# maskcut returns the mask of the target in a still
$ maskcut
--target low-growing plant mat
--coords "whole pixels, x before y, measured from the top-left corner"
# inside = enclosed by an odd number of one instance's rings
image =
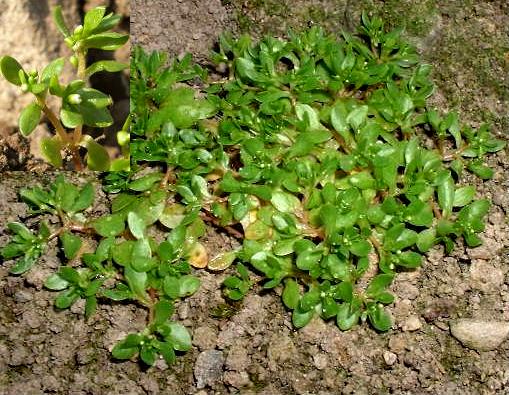
[[[509,385],[508,341],[494,351],[478,352],[462,346],[450,333],[449,322],[461,317],[474,317],[486,322],[509,321],[508,230],[506,217],[509,210],[507,149],[489,158],[489,163],[495,170],[494,179],[478,186],[479,194],[493,201],[481,247],[469,250],[458,244],[450,257],[444,257],[440,248],[431,252],[419,270],[398,275],[391,289],[398,297],[390,310],[395,320],[394,329],[381,335],[364,324],[344,333],[317,319],[301,330],[295,331],[279,296],[253,289],[242,303],[226,304],[219,289],[225,276],[199,271],[202,285],[197,293],[180,304],[176,315],[193,333],[194,348],[169,367],[160,361],[148,370],[134,362],[113,362],[109,351],[125,334],[142,329],[145,323],[144,310],[125,304],[102,306],[88,324],[83,317],[84,306],[74,306],[72,310],[56,313],[52,308],[55,294],[42,288],[45,278],[58,267],[55,245],[26,278],[8,276],[6,267],[0,268],[0,393],[143,394],[255,394],[428,393],[432,394],[503,393]],[[434,60],[441,105],[451,108],[459,105],[462,110],[459,117],[477,122],[486,118],[494,119],[494,131],[504,133],[506,90],[504,86],[504,51],[494,58],[495,68],[482,67],[487,50],[462,62],[455,54],[484,45],[489,49],[500,49],[503,22],[507,17],[503,2],[465,4],[459,1],[437,2],[422,2],[431,8],[433,13],[398,13],[414,19],[427,21],[424,32],[409,32],[419,37],[424,54]],[[0,179],[0,225],[0,246],[7,242],[5,223],[26,217],[26,206],[18,201],[16,194],[20,188],[48,181],[55,176],[28,175],[21,173],[3,173]],[[204,19],[208,7],[221,16],[228,11],[218,2],[184,2],[153,5],[145,14],[163,16],[168,12],[185,15],[185,38],[193,39],[192,33],[208,29],[212,40],[222,29]],[[258,1],[232,2],[228,6],[232,20],[238,9],[245,9],[248,17],[266,14],[262,7],[278,2]],[[151,40],[159,48],[166,46],[165,34],[174,38],[173,53],[179,53],[179,29],[161,29]],[[209,229],[207,246],[212,252],[232,245],[234,241]],[[343,9],[343,2],[315,2],[327,10]],[[306,7],[304,2],[292,2],[292,15]],[[107,211],[105,200],[92,212],[98,215]],[[201,53],[209,48],[197,35]],[[256,28],[268,25],[280,27],[273,22],[256,23]],[[144,33],[150,42],[151,29],[147,27]],[[476,78],[478,73],[489,75],[487,79]],[[493,82],[502,86],[500,91],[492,87]],[[472,38],[467,46],[462,37]],[[388,11],[389,19],[397,17]]]
[[[430,253],[419,270],[398,275],[391,288],[398,298],[390,310],[395,320],[395,329],[381,335],[365,324],[343,333],[333,324],[316,319],[299,331],[293,329],[289,314],[276,294],[251,291],[241,304],[228,304],[223,298],[219,287],[226,276],[199,271],[202,285],[196,294],[179,304],[176,316],[192,331],[194,348],[169,367],[160,359],[150,370],[135,362],[114,362],[110,352],[114,344],[128,333],[142,329],[146,319],[143,309],[127,304],[100,305],[97,312],[87,323],[84,319],[84,303],[78,303],[69,310],[57,312],[53,307],[55,294],[43,288],[43,283],[59,264],[55,244],[51,245],[47,253],[24,278],[8,275],[8,267],[0,267],[0,394],[6,394],[193,394],[268,394],[430,393],[437,394],[476,393],[490,394],[501,393],[508,384],[509,346],[507,341],[494,351],[480,352],[463,347],[450,333],[449,322],[460,317],[475,317],[487,322],[509,320],[509,277],[507,273],[509,240],[505,213],[509,212],[507,151],[491,156],[489,163],[496,168],[495,178],[480,187],[480,193],[493,199],[485,232],[481,236],[486,244],[473,250],[457,247],[451,256],[445,258],[440,248]],[[41,175],[18,172],[4,173],[0,183],[0,245],[7,241],[5,223],[27,217],[27,206],[17,200],[19,188],[48,183],[56,178],[54,174]],[[209,228],[205,244],[212,253],[231,246],[236,241]],[[108,197],[96,187],[97,200],[90,214],[101,215],[107,211]],[[65,176],[72,181],[84,184],[88,178],[70,173]]]

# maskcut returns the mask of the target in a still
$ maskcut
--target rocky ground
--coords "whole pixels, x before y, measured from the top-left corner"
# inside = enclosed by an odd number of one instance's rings
[[[493,199],[481,248],[469,249],[459,244],[449,257],[439,248],[433,250],[419,270],[398,275],[392,289],[398,298],[390,308],[395,324],[387,334],[378,334],[366,325],[342,333],[332,324],[316,320],[300,331],[293,330],[288,314],[276,294],[252,292],[241,304],[227,304],[218,288],[226,273],[219,275],[201,271],[202,286],[198,293],[178,306],[178,316],[192,332],[194,348],[171,367],[159,360],[154,368],[146,369],[133,362],[114,362],[108,353],[114,343],[126,333],[144,327],[145,311],[129,305],[101,305],[97,314],[87,322],[83,319],[83,305],[77,305],[69,311],[57,312],[52,307],[54,295],[41,287],[45,277],[56,269],[59,260],[54,249],[25,277],[8,276],[9,262],[0,269],[0,394],[168,394],[182,395],[263,394],[267,395],[300,394],[505,394],[509,390],[509,231],[509,153],[507,149],[489,159],[496,172],[494,179],[478,186],[479,195]],[[428,0],[414,3],[410,1],[274,0],[179,0],[132,0],[131,5],[133,42],[152,48],[164,49],[177,56],[187,49],[203,60],[218,34],[225,29],[257,35],[270,31],[281,35],[289,25],[298,29],[315,22],[335,31],[356,27],[361,8],[378,11],[392,25],[406,24],[406,35],[417,45],[425,60],[434,64],[437,87],[434,104],[443,109],[457,109],[465,121],[475,125],[488,119],[499,136],[506,136],[509,124],[509,48],[509,7],[505,1]],[[27,216],[26,206],[17,202],[16,193],[20,187],[48,181],[52,174],[2,173],[0,177],[0,246],[6,242],[5,223]],[[226,236],[210,230],[207,245],[211,249],[231,243]],[[106,197],[102,196],[97,213],[103,210]]]

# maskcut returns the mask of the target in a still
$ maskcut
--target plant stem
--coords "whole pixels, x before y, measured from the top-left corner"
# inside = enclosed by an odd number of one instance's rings
[[[37,102],[41,107],[44,113],[54,127],[57,135],[58,135],[64,144],[69,143],[69,137],[63,126],[52,110],[48,107],[43,99],[37,96]]]
[[[84,51],[80,50],[76,53],[78,61],[77,73],[78,79],[85,81],[86,77],[86,55]],[[81,139],[82,135],[82,125],[78,125],[75,129],[73,135],[74,145],[78,145]]]

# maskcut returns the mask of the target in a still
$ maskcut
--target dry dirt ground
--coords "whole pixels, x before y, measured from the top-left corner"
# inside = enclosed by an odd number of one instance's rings
[[[509,322],[509,153],[507,149],[489,159],[496,172],[494,179],[478,186],[479,194],[494,200],[483,236],[484,245],[473,250],[458,244],[451,256],[444,256],[440,247],[431,252],[420,270],[399,275],[392,287],[397,299],[390,309],[395,321],[393,330],[381,335],[364,325],[343,333],[332,324],[316,320],[300,331],[293,330],[288,314],[276,294],[252,292],[241,304],[226,304],[219,289],[224,276],[201,271],[202,287],[195,295],[179,305],[177,315],[192,332],[194,348],[170,367],[160,361],[152,368],[146,369],[134,362],[113,362],[108,351],[125,333],[143,328],[146,312],[130,305],[101,305],[97,314],[87,322],[83,318],[83,306],[78,305],[69,311],[57,312],[52,307],[54,294],[42,288],[43,280],[60,264],[53,248],[26,277],[8,276],[9,263],[0,267],[0,394],[166,394],[170,395],[255,394],[275,395],[400,394],[509,394],[509,340],[490,352],[466,347],[451,334],[450,328],[462,318],[475,318],[488,338],[498,336],[492,330],[493,322]],[[406,24],[408,37],[417,45],[426,61],[433,63],[438,90],[434,101],[441,109],[458,109],[463,120],[474,125],[486,120],[493,122],[493,130],[502,137],[507,135],[509,124],[509,37],[509,7],[505,1],[367,1],[315,0],[310,1],[236,0],[132,0],[131,7],[133,41],[152,49],[165,49],[175,56],[190,50],[202,62],[219,33],[225,29],[258,35],[268,31],[281,36],[289,25],[299,29],[316,22],[334,31],[356,27],[361,9],[376,10],[392,25]],[[6,222],[26,218],[26,206],[17,202],[16,192],[20,187],[49,181],[53,174],[2,173],[0,177],[0,246],[7,241]],[[227,238],[210,230],[208,240],[210,250],[231,243]],[[101,201],[94,211],[98,214],[104,210],[107,197],[101,194]]]

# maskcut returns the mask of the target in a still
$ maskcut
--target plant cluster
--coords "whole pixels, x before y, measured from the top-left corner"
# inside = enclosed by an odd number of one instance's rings
[[[366,320],[378,331],[388,331],[393,323],[384,307],[395,300],[388,288],[397,272],[418,268],[426,251],[441,243],[449,253],[459,237],[470,247],[478,246],[490,201],[476,198],[474,186],[459,186],[460,174],[467,170],[486,180],[493,172],[483,162],[484,154],[500,150],[505,145],[491,136],[486,126],[476,129],[461,125],[455,113],[442,115],[426,106],[426,99],[433,93],[429,66],[420,64],[414,49],[402,40],[398,31],[385,32],[381,19],[364,17],[358,36],[345,33],[339,40],[317,28],[298,34],[291,33],[287,40],[267,37],[254,44],[249,37],[221,37],[218,51],[212,55],[215,71],[197,66],[188,55],[167,65],[167,57],[158,51],[148,55],[138,47],[133,52],[131,68],[131,170],[106,174],[102,188],[113,196],[110,215],[89,219],[85,210],[92,202],[92,187],[77,188],[59,178],[48,192],[39,188],[22,191],[21,196],[39,214],[47,212],[58,215],[62,226],[53,230],[43,223],[37,236],[20,224],[8,225],[15,236],[1,251],[4,259],[19,258],[12,271],[17,274],[29,269],[51,239],[58,237],[68,264],[47,280],[46,287],[61,291],[55,302],[58,308],[66,308],[80,297],[85,299],[87,316],[93,313],[98,299],[132,300],[149,310],[146,330],[128,336],[113,348],[114,357],[127,360],[137,354],[150,366],[158,354],[172,363],[176,352],[191,348],[189,331],[171,319],[175,302],[195,292],[200,284],[191,267],[223,271],[235,264],[236,273],[226,278],[223,285],[225,297],[240,301],[257,281],[253,271],[260,275],[263,289],[282,287],[282,302],[291,312],[294,326],[301,329],[315,316],[334,320],[342,331]],[[200,240],[209,224],[242,242],[238,249],[213,255]],[[157,241],[150,229],[154,225],[168,233],[164,241]],[[82,241],[80,235],[98,241],[95,248]]]
[[[96,171],[123,170],[129,167],[129,160],[125,150],[129,141],[128,124],[117,135],[117,139],[123,150],[124,157],[118,158],[112,164],[107,150],[89,135],[83,133],[84,126],[95,128],[106,128],[114,123],[108,108],[112,103],[111,97],[100,91],[87,86],[88,79],[97,72],[118,72],[124,70],[128,65],[111,60],[102,60],[87,66],[87,54],[90,49],[113,51],[124,45],[128,39],[128,35],[109,31],[120,22],[121,15],[106,14],[106,7],[96,7],[85,14],[83,25],[79,25],[71,32],[65,22],[60,5],[53,10],[53,19],[58,29],[64,37],[65,44],[71,49],[72,54],[67,60],[73,67],[77,77],[67,84],[61,84],[59,78],[67,59],[63,57],[54,60],[41,71],[25,71],[20,63],[12,57],[3,55],[0,59],[0,72],[8,82],[20,87],[22,93],[31,93],[35,100],[22,111],[19,118],[19,130],[25,136],[30,135],[45,115],[54,128],[54,136],[41,139],[41,152],[47,162],[56,167],[62,167],[68,152],[71,156],[76,170],[82,170],[81,148],[87,151],[86,162],[88,169]],[[58,115],[48,106],[48,98],[51,94],[61,100],[61,108]]]

